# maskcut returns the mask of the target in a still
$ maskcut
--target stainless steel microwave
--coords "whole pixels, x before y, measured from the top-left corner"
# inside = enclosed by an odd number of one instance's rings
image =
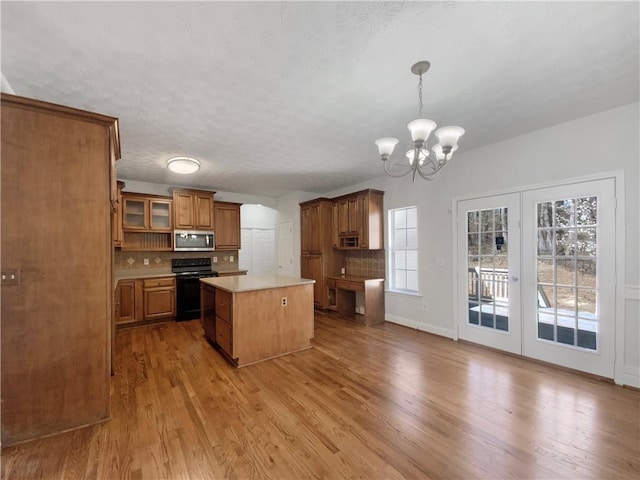
[[[211,251],[215,250],[214,233],[210,231],[200,231],[178,230],[174,230],[174,251]]]

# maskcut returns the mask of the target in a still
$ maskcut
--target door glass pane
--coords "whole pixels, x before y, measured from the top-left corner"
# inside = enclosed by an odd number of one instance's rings
[[[468,244],[468,287],[469,323],[487,328],[505,331],[509,331],[509,290],[508,239],[508,213],[507,208],[494,208],[478,211],[467,212]]]
[[[596,276],[597,254],[597,197],[583,197],[537,203],[537,243],[538,335],[539,339],[593,350],[597,350],[597,337],[598,329]]]

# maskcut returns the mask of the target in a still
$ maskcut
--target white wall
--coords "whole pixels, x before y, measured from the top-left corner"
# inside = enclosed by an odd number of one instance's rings
[[[626,267],[625,279],[619,278],[619,288],[624,291],[623,305],[616,314],[625,317],[617,324],[625,326],[617,330],[618,348],[624,350],[622,367],[616,367],[616,379],[640,388],[640,254],[639,141],[639,105],[635,103],[456,155],[437,180],[430,182],[419,179],[413,185],[409,177],[398,179],[384,177],[323,195],[330,197],[367,188],[383,189],[385,210],[417,204],[419,211],[420,264],[422,268],[419,280],[422,298],[386,293],[386,319],[446,336],[453,336],[454,322],[453,275],[452,266],[455,241],[452,237],[452,203],[454,198],[506,191],[511,189],[618,170],[624,170],[625,190],[625,227],[623,262]],[[383,168],[372,153],[372,168]],[[436,265],[436,257],[444,258],[444,268]]]

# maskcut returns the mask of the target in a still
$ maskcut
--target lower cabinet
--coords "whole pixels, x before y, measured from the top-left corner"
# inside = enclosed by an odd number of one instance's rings
[[[143,280],[143,293],[144,297],[143,320],[147,320],[175,316],[176,312],[176,298],[175,277],[166,277],[168,278],[147,279]]]
[[[116,326],[120,326],[144,321],[174,317],[176,313],[176,298],[175,277],[165,277],[146,279],[120,280],[117,285],[115,293],[115,305],[114,313]]]
[[[328,308],[327,303],[327,297],[325,293],[325,278],[323,262],[323,255],[303,255],[301,258],[301,277],[315,280],[314,288],[314,306],[317,308],[324,309]]]
[[[124,324],[138,321],[139,315],[136,310],[136,280],[128,280],[126,281],[120,281],[116,289],[115,300],[115,311],[114,309],[117,324]]]

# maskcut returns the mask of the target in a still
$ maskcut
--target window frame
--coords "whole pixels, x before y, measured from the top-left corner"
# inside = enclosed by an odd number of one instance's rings
[[[388,291],[394,293],[412,296],[421,296],[420,290],[419,273],[419,232],[418,209],[417,204],[404,207],[400,207],[388,210],[388,260],[389,269],[388,276]],[[401,268],[396,267],[396,251],[408,251],[415,252],[416,259],[415,264],[415,269]],[[409,248],[406,244],[399,248],[395,244],[395,234],[397,230],[415,230],[415,248]],[[407,225],[401,228],[396,228],[395,216],[396,212],[403,211],[407,212],[411,210],[415,210],[415,227],[410,227]],[[398,287],[396,281],[396,276],[398,271],[405,272],[405,286],[407,278],[406,272],[415,271],[415,289]]]

